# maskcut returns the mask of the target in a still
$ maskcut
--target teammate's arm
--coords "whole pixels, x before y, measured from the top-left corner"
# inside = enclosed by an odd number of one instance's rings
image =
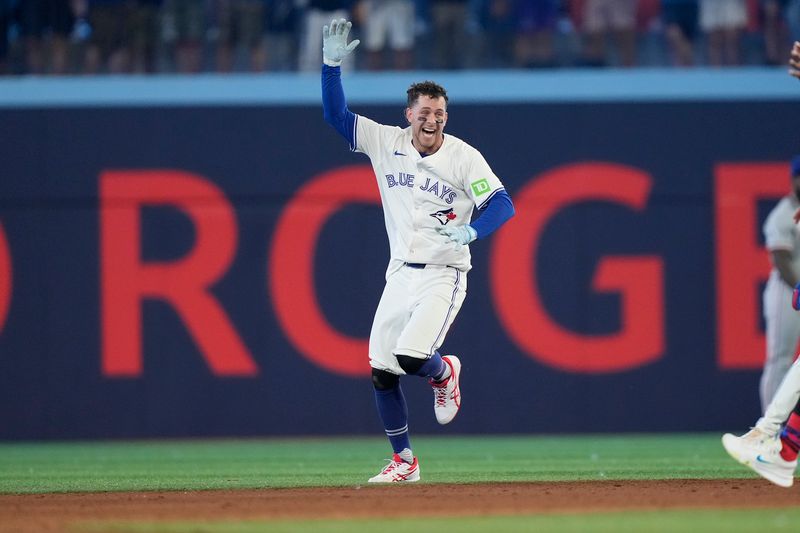
[[[330,25],[323,28],[323,54],[322,81],[322,96],[324,119],[330,124],[350,143],[351,148],[355,148],[355,114],[348,110],[341,81],[341,61],[357,47],[360,41],[355,40],[348,44],[347,39],[352,24],[341,19],[332,21]]]

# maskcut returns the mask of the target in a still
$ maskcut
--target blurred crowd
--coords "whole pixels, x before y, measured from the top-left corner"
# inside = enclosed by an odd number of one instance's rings
[[[36,74],[169,73],[293,71],[318,71],[321,63],[321,27],[335,17],[354,21],[354,37],[363,41],[359,51],[344,68],[362,70],[413,69],[513,68],[778,65],[786,63],[791,41],[800,39],[800,0],[0,0],[0,75]]]

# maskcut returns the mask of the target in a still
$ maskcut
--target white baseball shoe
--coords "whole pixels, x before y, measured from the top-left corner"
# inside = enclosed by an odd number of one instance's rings
[[[371,483],[413,482],[420,481],[420,469],[416,456],[411,464],[405,462],[398,454],[394,454],[392,459],[388,465],[377,475],[367,480]]]
[[[436,418],[439,424],[445,425],[452,421],[458,412],[461,404],[460,387],[459,383],[461,366],[460,360],[454,355],[442,356],[443,361],[451,368],[451,375],[444,381],[440,383],[429,380],[434,392],[434,410]]]
[[[753,428],[747,433],[739,437],[729,433],[722,436],[723,447],[735,460],[748,467],[764,478],[779,486],[787,488],[793,486],[793,475],[797,465],[797,460],[791,461],[785,461],[780,454],[782,445],[778,435],[770,436],[757,428]]]

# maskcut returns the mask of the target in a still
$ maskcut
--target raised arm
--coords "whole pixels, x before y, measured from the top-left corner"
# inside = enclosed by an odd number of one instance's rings
[[[347,109],[345,97],[341,81],[341,61],[357,47],[360,41],[356,40],[348,44],[347,39],[352,24],[344,19],[331,21],[330,26],[326,25],[323,29],[323,55],[322,80],[322,98],[324,119],[340,133],[350,144],[351,149],[355,148],[354,141],[355,114]]]

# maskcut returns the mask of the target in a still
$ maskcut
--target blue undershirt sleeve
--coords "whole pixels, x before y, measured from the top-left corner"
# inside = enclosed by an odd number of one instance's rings
[[[482,211],[480,217],[470,224],[477,231],[477,238],[484,238],[494,232],[515,214],[515,210],[510,197],[505,190],[499,190],[488,202]]]
[[[322,66],[322,97],[324,120],[332,126],[348,141],[351,150],[355,150],[356,145],[355,138],[355,131],[356,115],[347,109],[345,97],[341,81],[341,67]]]

